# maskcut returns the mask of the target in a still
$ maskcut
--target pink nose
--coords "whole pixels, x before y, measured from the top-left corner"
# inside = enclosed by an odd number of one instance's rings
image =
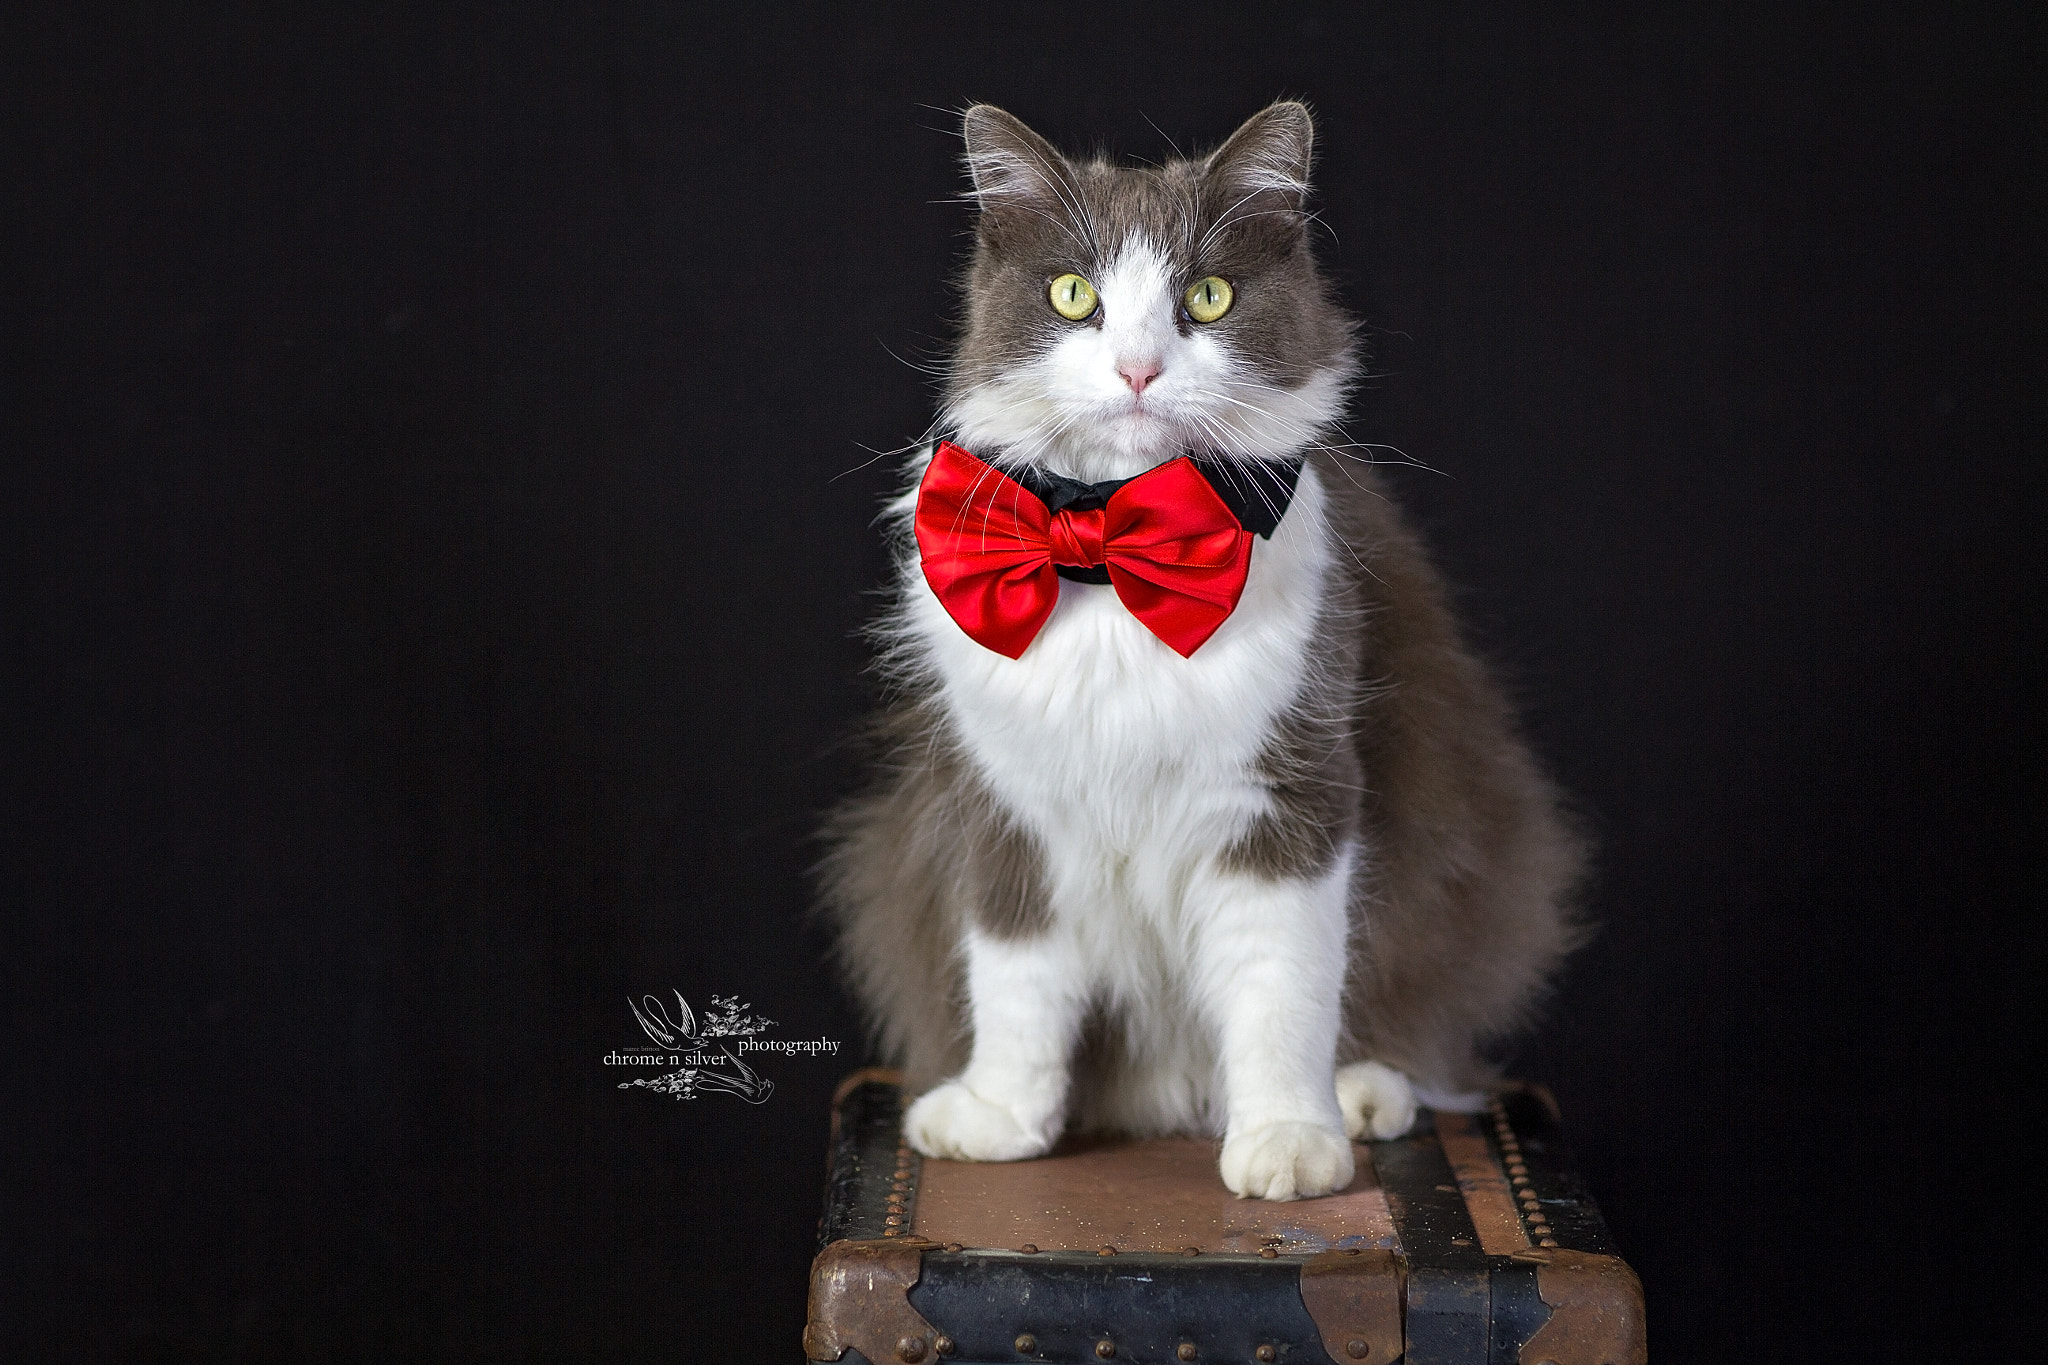
[[[1144,390],[1160,373],[1160,363],[1156,361],[1147,362],[1123,362],[1118,365],[1118,370],[1135,395],[1141,395]]]

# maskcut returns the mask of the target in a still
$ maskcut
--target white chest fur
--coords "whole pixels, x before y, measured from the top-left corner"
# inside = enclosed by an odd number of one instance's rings
[[[1313,467],[1304,470],[1294,502],[1272,538],[1255,542],[1246,588],[1234,613],[1191,658],[1178,656],[1126,610],[1110,587],[1063,581],[1060,605],[1022,658],[1012,660],[974,643],[947,615],[913,566],[907,625],[933,668],[957,733],[991,791],[1045,849],[1055,916],[1098,913],[1105,894],[1161,912],[1195,866],[1224,848],[1267,808],[1255,765],[1279,715],[1300,693],[1334,546],[1325,531],[1324,494]]]

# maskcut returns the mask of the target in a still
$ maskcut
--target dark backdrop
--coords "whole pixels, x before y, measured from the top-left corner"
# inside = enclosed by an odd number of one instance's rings
[[[8,20],[4,978],[6,1020],[0,1355],[20,1361],[680,1361],[796,1358],[830,1087],[861,1044],[804,907],[813,814],[857,775],[837,741],[865,704],[857,630],[884,569],[869,521],[890,474],[870,457],[924,428],[964,224],[951,126],[966,99],[1002,102],[1058,139],[1145,155],[1218,138],[1273,96],[1305,95],[1321,113],[1325,247],[1376,354],[1354,428],[1443,472],[1393,471],[1546,755],[1600,837],[1599,936],[1515,1064],[1557,1089],[1594,1188],[1646,1283],[1660,1360],[1993,1359],[2039,1317],[2027,1107],[2041,1060],[2014,1041],[2040,1014],[2041,683],[2044,390],[2041,21],[1991,10],[1561,8],[1278,6],[986,16],[971,6],[884,17],[682,6],[451,11],[164,6]],[[601,1056],[636,1037],[626,998],[737,994],[792,1036],[847,1039],[840,1060],[775,1059],[767,1104],[622,1091]]]

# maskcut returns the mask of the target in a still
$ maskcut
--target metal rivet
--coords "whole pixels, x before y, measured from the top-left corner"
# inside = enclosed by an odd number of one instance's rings
[[[1277,1360],[1277,1352],[1271,1344],[1262,1344],[1256,1348],[1254,1355],[1259,1362],[1269,1363]]]
[[[1189,1342],[1181,1342],[1176,1349],[1176,1357],[1183,1362],[1193,1361],[1197,1358],[1198,1352],[1194,1344]]]
[[[1018,1336],[1013,1343],[1016,1351],[1021,1354],[1029,1354],[1035,1352],[1038,1347],[1034,1335],[1027,1333]]]
[[[942,1355],[950,1355],[955,1349],[955,1342],[949,1336],[940,1335],[935,1338],[933,1345],[935,1353]]]
[[[926,1356],[927,1346],[923,1338],[914,1336],[907,1336],[899,1340],[896,1349],[897,1356],[908,1365],[914,1365]]]
[[[1557,1248],[1561,1244],[1553,1237],[1544,1237],[1539,1240],[1539,1245],[1548,1248]]]
[[[1201,1247],[1189,1245],[1181,1249],[1184,1256],[1198,1256],[1201,1252]]]
[[[1117,1249],[1112,1245],[1104,1245],[1098,1249],[1097,1256],[1113,1256],[1117,1254]]]
[[[1474,1244],[1471,1238],[1460,1237],[1452,1237],[1451,1245],[1459,1247],[1470,1247]]]
[[[1279,1253],[1276,1248],[1269,1246],[1260,1248],[1259,1256],[1270,1259],[1277,1258]]]
[[[893,1213],[884,1218],[885,1224],[892,1227],[901,1225],[903,1221],[902,1215]]]
[[[1096,1343],[1094,1350],[1099,1359],[1112,1359],[1116,1354],[1116,1345],[1111,1339],[1105,1338]]]
[[[1345,1348],[1347,1355],[1354,1359],[1363,1359],[1369,1354],[1370,1348],[1368,1343],[1362,1339],[1352,1338],[1345,1343]]]
[[[957,1253],[964,1250],[964,1244],[956,1242],[951,1242],[946,1244],[944,1249],[948,1252],[953,1253]]]
[[[1019,1249],[1023,1254],[1036,1254],[1039,1249],[1036,1245],[1027,1243],[1022,1245]]]
[[[1342,1254],[1349,1256],[1361,1255],[1363,1249],[1358,1247],[1348,1247],[1342,1249]]]

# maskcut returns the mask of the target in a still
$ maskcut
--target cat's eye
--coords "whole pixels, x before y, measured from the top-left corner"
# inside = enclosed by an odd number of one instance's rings
[[[1198,323],[1214,322],[1230,311],[1234,301],[1234,290],[1228,281],[1219,276],[1210,276],[1195,282],[1184,294],[1184,306],[1189,316]]]
[[[1098,297],[1092,285],[1078,274],[1068,273],[1053,280],[1049,289],[1049,296],[1052,306],[1062,317],[1076,321],[1084,320],[1092,315],[1098,307]]]

